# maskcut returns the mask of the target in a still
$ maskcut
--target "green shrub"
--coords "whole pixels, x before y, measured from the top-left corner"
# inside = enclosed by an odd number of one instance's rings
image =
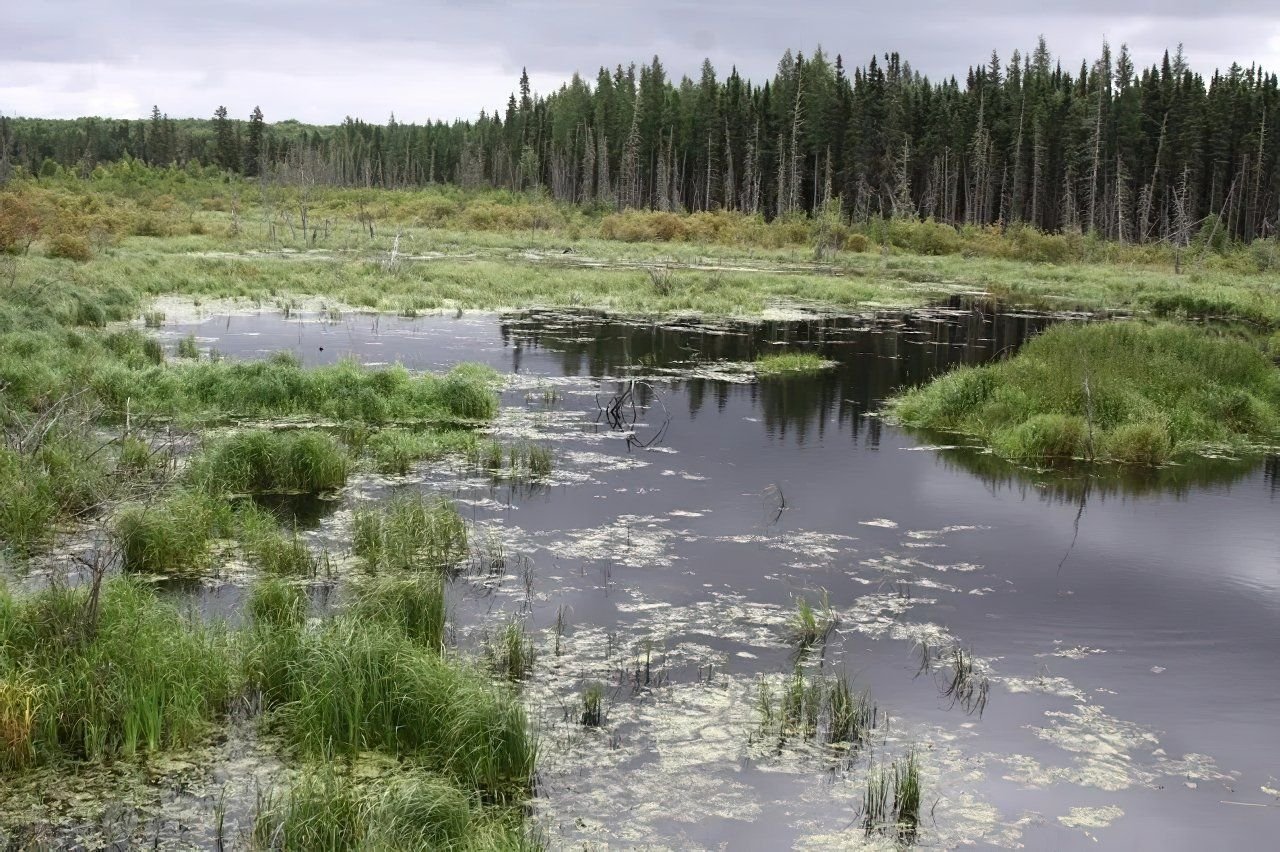
[[[46,253],[49,257],[66,259],[78,262],[88,262],[92,257],[92,250],[87,240],[82,236],[64,233],[53,236],[46,247]]]
[[[352,540],[353,552],[363,559],[371,570],[420,570],[451,571],[468,553],[466,526],[454,505],[443,500],[426,498],[415,494],[394,497],[384,508],[375,506],[359,507],[354,511]]]

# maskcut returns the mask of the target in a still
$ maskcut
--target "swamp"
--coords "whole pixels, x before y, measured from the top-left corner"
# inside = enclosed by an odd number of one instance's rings
[[[649,222],[639,210],[590,218],[538,195],[309,187],[315,236],[285,226],[302,190],[123,162],[84,178],[55,170],[0,189],[0,211],[31,234],[0,259],[0,842],[12,849],[780,849],[1265,847],[1280,820],[1280,748],[1274,735],[1280,627],[1280,291],[1259,249],[1122,246],[1046,233],[1034,237],[1078,254],[1058,263],[1018,256],[1026,234],[951,230],[955,254],[920,253],[910,241],[937,223],[892,221],[902,240],[822,250],[826,224],[716,214],[758,241],[619,239],[615,229]],[[510,217],[560,216],[537,229],[473,226],[498,210]],[[457,221],[423,223],[421,206],[453,208]],[[72,257],[59,235],[93,234]]]

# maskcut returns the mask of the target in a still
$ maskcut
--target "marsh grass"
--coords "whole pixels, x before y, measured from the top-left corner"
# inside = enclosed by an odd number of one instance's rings
[[[303,753],[318,756],[354,755],[371,750],[398,756],[446,776],[493,801],[521,801],[529,790],[536,752],[521,703],[506,690],[496,687],[484,674],[459,663],[446,661],[436,652],[409,638],[401,628],[340,618],[315,630],[278,630],[260,635],[257,657],[254,680],[266,704],[271,727]]]
[[[429,570],[451,573],[468,554],[468,539],[466,526],[453,504],[441,499],[430,499],[418,494],[396,496],[383,506],[358,506],[353,515],[352,547],[356,556],[362,558],[371,571],[387,570],[392,571]]]
[[[990,687],[989,679],[979,668],[971,651],[958,645],[952,646],[936,653],[929,645],[922,642],[919,646],[921,656],[920,673],[932,673],[941,696],[949,701],[949,707],[960,706],[969,714],[982,715],[988,702]]]
[[[313,578],[318,574],[321,560],[314,554],[295,527],[285,532],[274,515],[251,501],[245,501],[236,507],[236,535],[243,553],[250,565],[269,575],[294,577]]]
[[[1253,343],[1186,326],[1117,322],[1082,325],[1058,325],[1028,343],[1015,357],[984,367],[961,367],[893,400],[889,412],[907,426],[972,435],[1006,458],[1053,464],[1084,460],[1154,466],[1184,455],[1225,447],[1243,451],[1280,440],[1280,369]]]
[[[528,441],[523,441],[507,447],[496,441],[480,441],[468,448],[466,458],[471,467],[487,474],[495,481],[541,481],[551,474],[554,464],[552,451],[547,447]]]
[[[260,794],[254,818],[252,838],[255,850],[316,850],[322,852],[353,850],[439,850],[443,852],[517,852],[538,848],[524,834],[519,814],[503,809],[482,806],[474,796],[446,779],[421,771],[398,772],[379,766],[378,778],[362,778],[327,767],[305,767],[285,790]]]
[[[179,358],[188,359],[199,359],[199,351],[197,341],[194,334],[189,334],[177,342],[176,353]]]
[[[309,604],[304,588],[277,577],[263,577],[254,582],[250,589],[246,608],[252,623],[260,627],[297,627],[305,622]]]
[[[826,360],[814,353],[784,353],[762,356],[756,359],[752,365],[756,374],[763,377],[776,377],[788,375],[818,373],[836,366],[835,362]]]
[[[477,442],[473,432],[455,429],[444,429],[412,430],[391,428],[381,430],[371,435],[361,446],[367,450],[378,473],[390,475],[407,475],[417,462],[436,460],[454,454],[469,455]]]
[[[606,711],[605,706],[605,687],[599,683],[591,683],[584,688],[581,695],[579,722],[583,727],[600,727],[604,724]]]
[[[361,622],[382,624],[399,628],[415,643],[439,653],[444,650],[446,633],[446,598],[442,578],[426,574],[403,576],[385,575],[372,578],[359,584],[355,589],[350,609],[352,616]]]
[[[183,617],[142,584],[128,578],[114,578],[103,584],[96,611],[91,606],[90,589],[53,588],[17,600],[0,590],[0,765],[9,768],[67,758],[96,760],[189,745],[208,732],[236,691],[234,648],[224,631]]]
[[[188,576],[201,574],[208,566],[210,541],[218,534],[230,532],[233,526],[232,510],[225,501],[202,492],[180,489],[158,502],[147,504],[132,504],[120,510],[115,519],[113,533],[125,572]]]
[[[104,443],[79,426],[63,430],[54,423],[38,443],[17,448],[0,445],[0,539],[14,551],[26,554],[51,539],[57,520],[90,515],[117,491]],[[31,428],[42,428],[37,421]]]
[[[249,430],[216,441],[193,461],[187,471],[188,482],[213,494],[273,493],[284,492],[315,492],[338,489],[345,485],[351,461],[344,450],[332,436],[316,430],[289,430],[285,431]]]
[[[825,640],[840,621],[830,606],[828,593],[823,589],[820,603],[816,607],[810,603],[807,597],[799,595],[795,596],[796,608],[790,617],[789,630],[792,641],[802,651],[806,651]]]
[[[913,749],[905,755],[889,763],[874,764],[870,768],[864,798],[862,821],[866,835],[878,834],[888,836],[904,845],[912,845],[918,836],[921,806],[921,782],[917,753]]]
[[[880,715],[868,692],[856,693],[847,674],[827,675],[807,672],[799,665],[776,687],[767,679],[760,680],[756,698],[756,710],[758,718],[758,736],[773,741],[780,747],[792,740],[813,741],[834,748],[847,751],[859,748],[869,737],[880,721]]]
[[[536,650],[533,640],[519,620],[512,619],[494,636],[487,637],[485,643],[485,655],[495,673],[513,682],[521,681],[532,672],[536,659]]]

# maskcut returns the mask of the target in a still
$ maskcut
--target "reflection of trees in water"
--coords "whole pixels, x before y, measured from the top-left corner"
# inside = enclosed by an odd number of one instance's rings
[[[1039,470],[1020,466],[978,449],[968,448],[953,448],[938,451],[938,456],[948,468],[976,475],[994,491],[1012,491],[1024,498],[1032,494],[1046,501],[1074,505],[1087,501],[1169,494],[1180,500],[1194,490],[1210,486],[1231,485],[1248,477],[1259,468],[1260,459],[1213,459],[1193,457],[1179,464],[1158,468],[1113,465],[1075,466],[1064,469]],[[1265,459],[1272,482],[1272,493],[1276,492],[1275,481],[1276,456]],[[917,432],[918,436],[937,437]]]
[[[1268,482],[1272,494],[1280,493],[1280,455],[1270,455],[1266,457],[1264,465],[1264,473],[1265,481]]]
[[[502,339],[515,350],[513,360],[518,370],[524,347],[560,353],[560,368],[566,376],[618,377],[628,368],[692,368],[723,362],[749,362],[764,354],[794,349],[813,352],[837,363],[837,368],[813,375],[769,378],[747,386],[704,378],[672,377],[672,385],[686,389],[691,419],[710,403],[722,410],[732,396],[747,393],[758,408],[770,434],[795,438],[799,444],[824,435],[831,421],[858,440],[865,424],[869,440],[878,440],[879,422],[864,417],[900,388],[919,384],[957,365],[983,363],[1012,350],[1052,321],[1047,317],[1021,314],[1009,315],[956,302],[944,309],[882,314],[870,318],[840,317],[715,325],[668,323],[647,324],[610,319],[598,314],[530,314],[502,323]]]

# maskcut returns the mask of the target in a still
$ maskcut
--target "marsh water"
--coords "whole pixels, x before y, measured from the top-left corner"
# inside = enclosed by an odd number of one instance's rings
[[[924,771],[921,846],[1165,849],[1264,848],[1280,831],[1280,468],[1275,459],[1206,460],[1145,475],[1036,472],[1011,466],[945,437],[908,434],[875,416],[886,396],[955,366],[1000,358],[1056,318],[957,303],[914,313],[728,324],[658,323],[564,313],[408,318],[351,314],[334,319],[237,312],[172,323],[164,330],[171,342],[189,333],[231,358],[254,358],[289,349],[310,365],[346,358],[434,371],[465,361],[485,363],[507,376],[497,437],[543,442],[554,450],[555,472],[544,484],[492,484],[446,462],[421,467],[408,477],[360,476],[338,500],[312,505],[301,519],[314,539],[341,550],[352,503],[402,488],[438,490],[458,500],[478,542],[503,550],[505,561],[455,581],[451,598],[458,645],[480,649],[489,630],[518,617],[536,638],[540,657],[523,690],[541,739],[536,817],[552,848],[822,849],[894,844],[863,832],[860,813],[869,768],[915,747]],[[844,753],[761,735],[759,690],[782,683],[799,661],[787,626],[798,596],[827,601],[838,622],[824,644],[799,662],[811,670],[847,672],[889,718],[863,748]],[[921,671],[922,655],[951,646],[970,650],[991,690],[981,711],[949,700],[936,671]],[[728,367],[772,352],[814,350],[837,365],[820,374],[758,379]],[[592,681],[606,685],[606,716],[599,729],[577,725],[577,696]],[[233,612],[239,583],[228,576],[194,592],[208,612]]]

